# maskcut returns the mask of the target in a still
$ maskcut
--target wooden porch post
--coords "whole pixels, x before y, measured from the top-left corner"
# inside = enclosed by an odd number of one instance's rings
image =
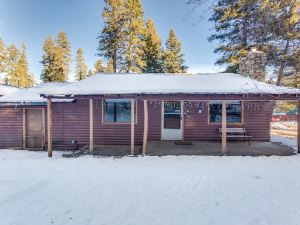
[[[226,130],[227,125],[226,110],[226,101],[224,100],[222,100],[222,153],[225,154],[226,154],[226,147],[227,143]]]
[[[135,118],[134,114],[135,108],[135,104],[134,99],[131,99],[131,155],[134,155],[134,135],[135,133],[134,128]]]
[[[48,135],[48,157],[52,157],[52,100],[50,96],[47,100],[47,119]]]
[[[144,100],[144,126],[143,141],[142,155],[145,155],[146,153],[147,142],[148,134],[148,109],[147,100]]]
[[[26,147],[26,110],[27,109],[23,108],[23,119],[22,134],[23,134],[22,137],[23,141],[22,142],[22,148],[25,149]]]
[[[93,153],[94,145],[93,141],[94,137],[94,128],[93,130],[94,126],[93,121],[94,123],[93,118],[94,120],[93,111],[93,99],[89,99],[89,124],[90,122],[89,127],[90,129],[89,140],[90,138],[89,142],[89,146],[90,154],[92,154]]]
[[[297,121],[298,119],[297,124],[297,141],[298,149],[298,153],[300,153],[300,100],[298,100],[298,116]]]

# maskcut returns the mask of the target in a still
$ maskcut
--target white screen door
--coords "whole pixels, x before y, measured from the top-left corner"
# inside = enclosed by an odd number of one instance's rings
[[[183,130],[183,120],[182,122],[183,105],[181,101],[164,101],[162,105],[162,121],[162,140],[182,140]]]

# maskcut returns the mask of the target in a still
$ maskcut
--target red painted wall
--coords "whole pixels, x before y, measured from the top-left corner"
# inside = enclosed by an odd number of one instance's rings
[[[53,141],[58,141],[71,142],[71,140],[76,140],[80,146],[89,144],[89,99],[78,99],[73,103],[53,103]],[[130,124],[105,124],[102,120],[102,99],[94,99],[94,144],[130,144]],[[22,113],[23,105],[16,107],[0,107],[0,147],[22,147]],[[221,124],[208,124],[208,110],[205,106],[200,114],[197,108],[192,108],[191,113],[184,115],[184,139],[188,141],[192,141],[211,140],[215,139],[219,136],[218,129]],[[243,123],[238,125],[228,125],[228,127],[245,127],[254,140],[261,141],[269,141],[270,137],[270,122],[273,108],[269,105],[265,106],[261,106],[257,109],[245,107],[243,113]],[[161,140],[161,105],[148,102],[149,118],[149,140]],[[137,122],[135,126],[135,138],[136,144],[141,144],[143,136],[143,101],[137,100]],[[45,116],[45,123],[47,127],[47,120]],[[45,108],[45,113],[47,113],[46,106],[42,106]],[[47,129],[46,130],[46,138],[47,136]]]

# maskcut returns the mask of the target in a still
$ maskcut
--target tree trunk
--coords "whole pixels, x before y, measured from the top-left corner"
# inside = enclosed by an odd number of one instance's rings
[[[276,85],[279,86],[280,86],[284,75],[283,73],[284,69],[284,64],[285,64],[283,60],[282,60],[280,64],[279,70],[278,71],[278,75]],[[288,39],[286,42],[285,48],[284,49],[283,56],[286,56],[288,53],[289,44],[290,40]]]

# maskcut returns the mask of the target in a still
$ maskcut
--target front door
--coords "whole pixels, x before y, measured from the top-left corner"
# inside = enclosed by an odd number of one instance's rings
[[[183,123],[182,119],[183,115],[183,105],[181,101],[164,101],[162,105],[162,121],[162,140],[182,140],[183,132]]]
[[[43,110],[41,109],[26,109],[26,148],[33,149],[42,149],[43,147],[44,138],[43,125]]]

